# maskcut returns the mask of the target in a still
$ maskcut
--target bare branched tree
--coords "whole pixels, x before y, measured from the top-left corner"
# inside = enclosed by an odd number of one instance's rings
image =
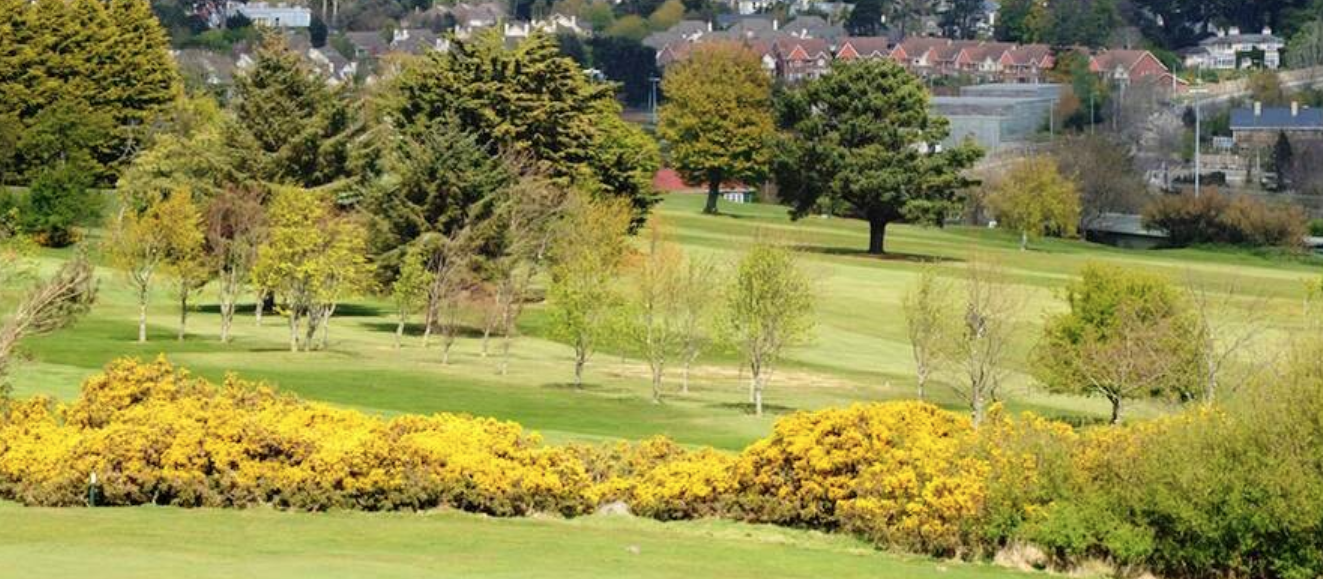
[[[950,387],[970,409],[975,426],[980,425],[985,417],[988,406],[997,400],[998,390],[1008,372],[1006,360],[1015,329],[1013,319],[1022,304],[1020,296],[1005,280],[1004,272],[998,263],[972,256],[967,263],[962,281],[963,299],[957,305],[962,316],[952,337],[948,341],[950,349],[949,365],[958,377],[950,381]]]
[[[1268,304],[1266,297],[1246,295],[1235,282],[1218,291],[1194,279],[1193,275],[1187,272],[1186,294],[1196,321],[1200,341],[1202,368],[1202,391],[1199,395],[1204,404],[1211,404],[1228,389],[1249,380],[1271,362],[1272,355],[1259,355],[1253,360],[1246,359],[1247,351],[1252,350],[1255,343],[1268,329],[1267,319],[1262,315]],[[1242,371],[1235,381],[1225,379],[1234,368]]]
[[[953,334],[948,313],[953,306],[950,284],[941,278],[934,264],[928,264],[921,270],[919,279],[906,295],[903,302],[908,335],[916,368],[917,396],[921,401],[926,398],[927,385],[942,362],[942,357],[948,347],[949,340]]]
[[[495,212],[503,233],[500,252],[490,263],[497,309],[496,328],[500,333],[501,360],[498,366],[498,374],[507,374],[511,347],[517,332],[517,321],[522,312],[531,283],[537,273],[546,266],[549,252],[570,199],[568,192],[534,171],[530,169],[521,171],[519,179],[506,193],[506,197]]]
[[[0,381],[7,375],[15,347],[26,336],[46,334],[68,326],[88,311],[96,299],[97,289],[93,267],[82,250],[51,277],[37,283],[22,301],[0,329]]]

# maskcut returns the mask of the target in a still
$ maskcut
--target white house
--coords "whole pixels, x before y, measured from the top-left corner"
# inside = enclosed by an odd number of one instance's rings
[[[310,26],[311,20],[311,12],[309,8],[301,6],[286,5],[282,3],[273,5],[262,2],[245,3],[229,2],[227,13],[231,16],[241,14],[256,24],[259,24],[275,28],[306,28]]]
[[[1199,46],[1183,52],[1185,66],[1189,68],[1228,70],[1235,69],[1239,66],[1248,66],[1248,61],[1237,63],[1238,56],[1255,51],[1263,51],[1263,66],[1270,69],[1279,68],[1281,61],[1281,52],[1285,45],[1285,40],[1272,34],[1272,30],[1265,27],[1260,34],[1242,34],[1239,28],[1219,29],[1217,34],[1200,42]]]

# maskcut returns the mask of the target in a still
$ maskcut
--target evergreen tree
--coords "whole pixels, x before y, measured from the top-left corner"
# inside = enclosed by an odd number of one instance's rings
[[[372,217],[371,244],[379,265],[388,278],[393,278],[407,252],[423,237],[433,235],[449,238],[459,230],[486,219],[493,212],[496,194],[510,182],[510,175],[500,162],[485,151],[473,135],[463,132],[455,123],[440,122],[408,129],[393,139],[395,144],[388,153],[386,165],[391,177],[386,185],[374,189],[367,197],[365,208]]]
[[[1277,177],[1276,182],[1276,189],[1280,191],[1286,190],[1289,184],[1289,176],[1292,166],[1294,155],[1291,143],[1284,131],[1280,131],[1273,147],[1272,154],[1273,167]]]
[[[852,7],[845,25],[848,32],[853,36],[876,36],[882,27],[883,5],[882,0],[857,0]]]
[[[782,103],[782,124],[790,130],[781,145],[776,170],[780,196],[791,203],[794,216],[805,216],[824,198],[848,203],[851,213],[870,222],[869,253],[883,254],[886,225],[894,221],[939,222],[954,205],[957,191],[973,183],[961,175],[982,155],[980,149],[968,143],[938,151],[934,146],[948,137],[949,121],[928,111],[928,94],[920,80],[890,60],[869,60],[835,64],[829,73],[789,93]]]
[[[84,147],[100,165],[113,169],[137,149],[134,141],[148,122],[179,95],[180,84],[166,37],[145,0],[114,0],[108,5],[100,0],[0,0],[0,115],[13,115],[28,125],[45,109],[57,103],[72,103],[109,118],[114,129],[104,141]],[[40,161],[20,160],[24,168],[31,168]]]
[[[262,180],[305,187],[320,187],[349,176],[350,143],[360,130],[355,108],[342,95],[333,90],[295,53],[289,49],[282,37],[272,34],[265,37],[255,55],[252,67],[236,78],[233,109],[242,133],[239,148],[245,140],[254,148],[258,165],[255,172]]]
[[[573,186],[605,196],[628,198],[636,208],[647,206],[634,198],[643,193],[632,187],[620,188],[615,178],[601,173],[599,149],[614,134],[612,118],[619,116],[619,106],[614,100],[611,84],[592,82],[572,59],[562,56],[553,37],[537,32],[511,49],[506,47],[499,31],[492,30],[453,43],[450,51],[434,51],[405,68],[395,81],[388,107],[402,126],[424,125],[442,119],[452,120],[472,133],[490,152],[530,157],[537,170],[550,176],[557,184]],[[625,173],[635,173],[646,168],[641,166]],[[655,166],[657,160],[650,157],[647,162]]]

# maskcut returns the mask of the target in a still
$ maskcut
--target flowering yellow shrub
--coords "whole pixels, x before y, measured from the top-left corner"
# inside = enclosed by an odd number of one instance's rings
[[[451,414],[383,418],[297,399],[231,376],[216,386],[160,359],[149,363],[120,359],[86,382],[78,399],[65,406],[39,397],[0,407],[0,496],[35,505],[84,505],[92,489],[99,505],[153,504],[235,507],[266,505],[303,510],[348,509],[381,510],[447,507],[504,516],[553,511],[569,516],[586,513],[607,502],[624,501],[635,514],[664,520],[720,516],[857,533],[883,545],[942,555],[987,552],[1005,543],[1068,490],[1124,474],[1126,462],[1139,459],[1146,437],[1160,435],[1163,423],[1077,435],[1069,426],[1030,415],[1010,417],[995,409],[977,432],[967,417],[920,402],[892,402],[800,413],[778,420],[771,435],[736,455],[705,449],[691,451],[662,436],[630,444],[549,446],[513,422]]]
[[[899,402],[799,413],[778,421],[771,436],[748,447],[736,467],[740,488],[739,502],[747,517],[769,522],[834,529],[842,523],[841,514],[849,513],[851,527],[881,536],[880,528],[905,528],[904,533],[929,533],[928,520],[954,509],[976,508],[978,491],[970,491],[964,481],[949,480],[967,466],[956,456],[973,431],[967,418],[918,402]]]
[[[707,449],[662,464],[640,475],[633,486],[629,503],[636,514],[664,520],[714,516],[720,514],[735,487],[735,481],[731,475],[735,460],[728,455]]]
[[[1014,417],[1002,411],[1001,405],[995,405],[978,431],[972,453],[988,464],[987,496],[979,524],[982,536],[978,538],[983,550],[994,550],[1010,539],[1025,522],[1034,518],[1064,492],[1071,469],[1072,453],[1080,438],[1071,426],[1063,422],[1046,419],[1029,412]]]
[[[150,503],[189,506],[242,506],[265,503],[310,510],[333,508],[388,509],[447,506],[505,516],[545,510],[577,515],[591,508],[586,491],[592,482],[582,462],[569,450],[543,446],[538,437],[525,434],[517,424],[455,415],[405,416],[389,420],[278,395],[269,389],[232,378],[218,388],[162,360],[146,364],[131,360],[114,361],[104,373],[88,380],[81,396],[67,408],[39,399],[13,403],[0,425],[0,493],[28,504],[71,505],[85,502],[90,475],[96,474],[100,504],[122,505]]]

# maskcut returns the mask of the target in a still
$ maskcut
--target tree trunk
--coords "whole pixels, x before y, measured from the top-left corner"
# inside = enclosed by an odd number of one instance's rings
[[[683,365],[682,372],[681,393],[687,395],[689,392],[689,380],[691,364],[691,360],[686,359]]]
[[[138,343],[147,343],[147,304],[146,295],[145,292],[139,295],[139,313],[138,336]]]
[[[574,386],[577,390],[582,388],[582,377],[584,366],[586,361],[584,355],[576,352],[574,372]]]
[[[1122,399],[1118,396],[1116,397],[1109,397],[1109,401],[1111,402],[1112,406],[1111,419],[1110,424],[1114,425],[1118,425],[1120,422]]]
[[[658,366],[654,366],[652,370],[652,395],[654,403],[660,404],[662,395],[661,391],[663,375],[662,367]]]
[[[481,340],[481,345],[480,354],[481,358],[487,358],[489,349],[489,343],[492,326],[490,325],[484,325],[483,334]]]
[[[926,383],[928,379],[928,374],[926,369],[921,365],[918,370],[917,375],[917,394],[918,400],[923,401],[926,397]]]
[[[869,244],[868,253],[874,255],[881,255],[885,253],[884,243],[886,230],[888,223],[887,219],[869,219]]]
[[[180,320],[177,337],[178,342],[185,340],[188,309],[188,299],[187,290],[180,295]]]
[[[751,385],[753,396],[753,402],[755,410],[755,415],[759,417],[763,416],[763,386],[760,373],[756,370],[751,373],[753,374]]]
[[[397,325],[397,329],[395,335],[394,348],[398,350],[401,346],[402,338],[405,330],[406,322],[406,317],[401,316]]]
[[[718,214],[718,202],[720,194],[721,178],[720,173],[714,173],[709,176],[707,198],[703,213],[708,214]]]
[[[222,303],[220,304],[221,316],[220,341],[223,343],[229,343],[235,305],[232,297],[222,296]]]
[[[261,327],[263,323],[263,315],[266,308],[268,295],[266,291],[260,291],[256,294],[255,311],[254,315],[255,319],[255,324],[257,327]]]
[[[1020,251],[1026,251],[1028,243],[1027,231],[1022,230],[1020,238]]]
[[[291,311],[289,315],[290,345],[290,352],[299,352],[298,327],[298,317],[295,312]]]

